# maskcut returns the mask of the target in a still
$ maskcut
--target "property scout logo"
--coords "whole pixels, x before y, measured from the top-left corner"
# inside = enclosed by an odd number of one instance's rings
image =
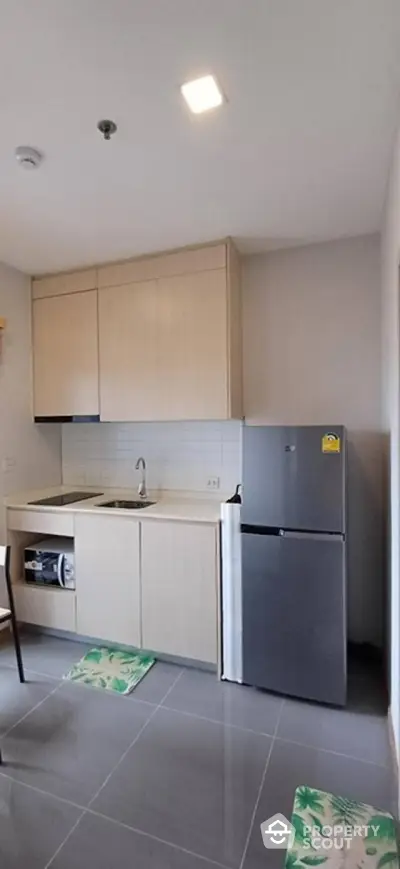
[[[350,849],[354,838],[371,839],[379,835],[380,825],[376,824],[359,825],[341,824],[330,825],[326,824],[311,825],[303,824],[301,840],[301,845],[303,849],[328,851],[333,849],[342,851]],[[292,847],[296,836],[295,828],[284,815],[277,813],[261,824],[261,832],[264,846],[268,849],[288,849]]]
[[[292,846],[295,836],[295,831],[294,827],[283,814],[277,813],[265,821],[261,825],[261,830],[264,846],[269,849],[287,849]]]

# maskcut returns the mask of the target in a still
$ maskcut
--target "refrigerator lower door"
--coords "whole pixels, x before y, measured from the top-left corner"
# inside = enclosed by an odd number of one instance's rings
[[[281,693],[343,706],[346,701],[346,652],[345,543],[340,535],[324,535],[281,532],[280,536],[261,533],[242,533],[243,643],[243,679],[245,683]]]

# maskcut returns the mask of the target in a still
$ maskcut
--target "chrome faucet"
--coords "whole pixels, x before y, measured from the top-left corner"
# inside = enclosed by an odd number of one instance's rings
[[[147,499],[146,476],[146,463],[144,457],[139,457],[135,466],[135,470],[142,470],[142,479],[139,485],[138,490],[139,498],[143,499]]]

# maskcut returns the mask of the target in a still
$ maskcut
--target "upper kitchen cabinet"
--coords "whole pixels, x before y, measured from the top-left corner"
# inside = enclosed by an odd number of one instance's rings
[[[36,299],[92,290],[97,288],[97,270],[94,268],[75,272],[63,273],[46,276],[42,278],[33,279],[32,284],[32,299]]]
[[[158,369],[156,292],[157,288],[155,281],[145,281],[99,290],[99,333],[101,378],[100,383],[100,397],[101,419],[106,421],[139,420],[160,419]]]
[[[85,292],[77,291],[33,298],[33,355],[34,377],[34,419],[86,416],[98,417],[99,410],[98,357],[98,319],[97,290],[90,290]]]
[[[160,362],[159,375],[160,390],[159,404],[162,419],[216,419],[230,417],[229,394],[228,336],[227,323],[227,291],[226,270],[220,269],[206,272],[163,278],[158,281],[159,345]]]
[[[102,421],[147,420],[188,420],[240,418],[242,414],[241,395],[241,332],[239,264],[236,251],[229,242],[207,247],[177,252],[99,269],[100,408]]]

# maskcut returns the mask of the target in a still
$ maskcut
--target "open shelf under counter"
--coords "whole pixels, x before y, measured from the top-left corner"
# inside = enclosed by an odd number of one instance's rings
[[[76,632],[76,591],[72,589],[65,589],[42,584],[27,584],[24,577],[25,549],[30,546],[34,547],[47,536],[42,527],[35,530],[22,530],[10,528],[8,524],[7,535],[7,541],[11,547],[11,578],[14,594],[16,613],[19,622],[67,631]],[[54,537],[68,536],[72,540],[72,535],[60,535],[55,532]],[[8,513],[21,512],[8,510]],[[43,515],[38,511],[38,516]]]

